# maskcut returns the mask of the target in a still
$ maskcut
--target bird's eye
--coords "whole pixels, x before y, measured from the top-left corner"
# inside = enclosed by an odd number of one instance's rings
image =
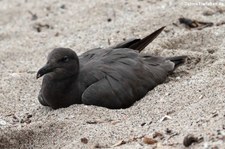
[[[68,62],[69,61],[69,57],[67,56],[65,56],[59,61],[64,62]]]

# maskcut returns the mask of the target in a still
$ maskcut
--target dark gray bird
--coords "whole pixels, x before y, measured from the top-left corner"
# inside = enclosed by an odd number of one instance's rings
[[[37,72],[37,78],[44,76],[41,89],[38,98],[40,103],[45,106],[49,106],[55,109],[69,106],[73,104],[80,104],[93,105],[105,107],[112,109],[126,108],[131,106],[135,101],[139,100],[146,95],[146,93],[158,85],[164,82],[169,74],[174,71],[177,67],[185,62],[186,56],[168,57],[162,57],[146,55],[139,53],[141,51],[160,34],[164,27],[163,27],[143,39],[135,39],[127,41],[106,49],[96,48],[84,53],[78,57],[73,50],[66,48],[55,48],[48,56],[47,64]]]

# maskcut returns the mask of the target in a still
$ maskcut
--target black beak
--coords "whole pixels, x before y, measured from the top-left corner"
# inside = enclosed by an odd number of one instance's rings
[[[53,71],[54,69],[51,65],[47,64],[45,66],[40,69],[37,73],[36,78],[37,79],[48,73]]]

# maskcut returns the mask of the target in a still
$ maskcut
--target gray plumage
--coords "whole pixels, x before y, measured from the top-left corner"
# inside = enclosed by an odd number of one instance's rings
[[[44,76],[41,89],[38,98],[41,104],[45,106],[49,106],[55,109],[69,106],[73,104],[80,104],[95,105],[113,109],[126,108],[132,105],[135,101],[139,100],[146,95],[146,93],[158,85],[164,82],[169,74],[174,71],[176,67],[184,63],[186,56],[170,57],[167,58],[140,54],[139,52],[143,49],[160,34],[164,27],[163,27],[143,39],[135,39],[127,41],[106,49],[96,48],[98,49],[93,49],[83,54],[78,57],[75,52],[67,48],[59,48],[55,49],[49,54],[47,64],[37,72],[37,78]]]

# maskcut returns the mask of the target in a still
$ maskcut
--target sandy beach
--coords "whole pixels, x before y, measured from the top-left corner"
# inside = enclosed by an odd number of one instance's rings
[[[158,0],[139,0],[129,1],[99,0],[95,1],[87,0],[67,0],[63,1],[55,0],[43,1],[21,0],[0,0],[0,110],[0,149],[7,149],[32,149],[51,149],[108,148],[129,149],[156,148],[162,149],[175,148],[179,149],[186,148],[183,143],[184,138],[191,134],[198,140],[189,147],[196,149],[221,148],[225,148],[225,1],[208,1],[200,0],[196,1]],[[36,79],[36,73],[46,62],[46,57],[51,50],[57,47],[65,47],[73,49],[78,55],[93,48],[102,47],[108,47],[130,38],[141,38],[163,26],[167,26],[164,30],[143,52],[152,55],[169,56],[188,55],[187,63],[180,67],[168,79],[164,84],[159,85],[148,93],[144,98],[137,102],[131,107],[126,109],[112,110],[96,106],[76,105],[56,110],[40,105],[37,98],[41,85],[42,79]],[[197,27],[189,28],[178,21],[183,17],[192,19]],[[210,27],[197,22],[213,22]]]

